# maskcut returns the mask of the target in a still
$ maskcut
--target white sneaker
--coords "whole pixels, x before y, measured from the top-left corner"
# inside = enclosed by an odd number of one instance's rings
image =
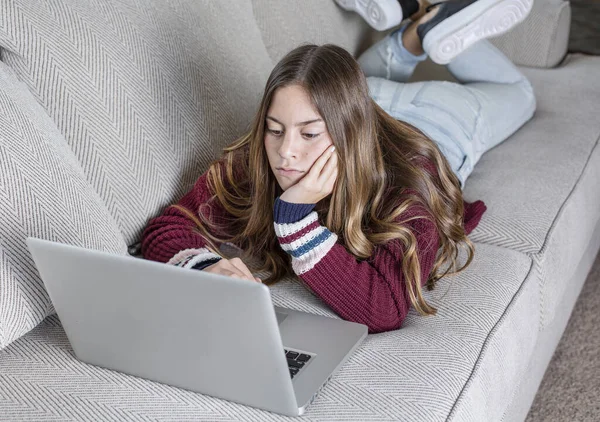
[[[403,14],[402,9],[398,0],[335,0],[338,5],[345,10],[356,12],[374,29],[380,31],[384,31],[400,24],[403,19]]]
[[[524,20],[528,15],[532,8],[534,0],[450,0],[439,5],[437,14],[428,21],[417,27],[417,32],[422,42],[423,49],[436,64],[447,64],[463,51],[479,40],[502,35]]]

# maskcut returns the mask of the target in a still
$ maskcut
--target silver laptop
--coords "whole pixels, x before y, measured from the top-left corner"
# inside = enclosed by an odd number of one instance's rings
[[[367,335],[367,325],[276,307],[272,303],[269,287],[260,283],[177,267],[134,257],[117,255],[29,237],[27,243],[46,288],[77,358],[85,362],[151,380],[290,416],[302,415],[324,385],[344,363]]]

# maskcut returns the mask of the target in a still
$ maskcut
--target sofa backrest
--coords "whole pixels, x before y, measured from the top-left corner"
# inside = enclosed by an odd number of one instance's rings
[[[164,0],[48,0],[41,2],[26,0],[0,0],[3,18],[0,28],[0,59],[14,71],[53,120],[77,158],[90,185],[97,190],[129,245],[137,243],[148,220],[185,193],[213,159],[219,156],[222,149],[248,129],[272,66],[286,53],[300,43],[337,43],[357,56],[382,34],[371,30],[357,14],[342,11],[332,0],[281,1],[277,0],[238,0],[232,1]],[[566,3],[561,0],[537,0],[535,14],[529,21],[533,22],[562,13]],[[498,42],[517,58],[527,53],[519,50],[518,28]],[[538,66],[553,63],[560,53],[539,56]],[[557,34],[540,29],[547,39],[556,40]],[[524,33],[531,34],[531,29],[523,28]]]
[[[272,60],[275,64],[288,52],[301,43],[310,43],[319,44],[332,43],[341,46],[356,56],[368,47],[371,39],[378,34],[357,14],[344,11],[332,0],[273,1],[259,0],[252,0],[255,20],[261,32],[264,44]]]
[[[2,60],[16,72],[55,122],[78,159],[90,183],[100,194],[129,244],[137,242],[148,219],[185,192],[223,147],[247,128],[272,65],[255,22],[250,0],[218,1],[181,0],[175,1],[52,0],[41,2],[12,0],[2,5],[6,27],[1,29]]]
[[[535,0],[531,13],[523,22],[508,33],[490,40],[491,42],[504,52],[514,63],[525,66],[549,68],[558,65],[564,57],[567,51],[571,19],[571,10],[569,0]]]

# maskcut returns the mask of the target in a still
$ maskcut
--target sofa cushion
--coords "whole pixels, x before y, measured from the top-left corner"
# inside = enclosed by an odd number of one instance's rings
[[[257,24],[260,29],[265,47],[274,63],[278,62],[284,55],[297,46],[304,43],[312,43],[316,44],[333,43],[339,45],[355,55],[367,48],[378,34],[356,13],[346,11],[341,8],[333,1],[314,0],[292,1],[252,0],[254,15]]]
[[[568,47],[571,21],[571,10],[569,0],[535,0],[530,15],[520,24],[509,32],[498,37],[492,38],[490,41],[503,51],[515,64],[534,67],[549,68],[556,66],[565,56]]]
[[[463,273],[440,280],[435,290],[424,292],[426,300],[439,309],[436,316],[422,317],[411,308],[401,330],[369,335],[307,410],[306,419],[331,421],[400,420],[428,421],[445,420],[454,414],[456,420],[490,421],[508,405],[512,392],[529,360],[536,341],[539,301],[536,276],[530,259],[523,254],[493,246],[476,244],[476,255],[471,265]],[[53,417],[65,419],[138,420],[158,419],[179,420],[290,420],[287,417],[77,362],[57,317],[50,317],[37,329],[0,352],[0,407],[6,420]],[[275,305],[338,318],[325,304],[296,281],[286,280],[270,287]],[[468,411],[470,418],[461,418]]]
[[[13,68],[55,122],[77,157],[89,181],[103,199],[129,244],[137,242],[147,221],[190,189],[197,178],[220,153],[222,147],[243,133],[250,122],[272,65],[253,19],[251,0],[215,2],[190,0],[171,2],[156,0],[142,2],[131,0],[50,0],[46,1],[15,0],[2,3],[2,22],[0,26],[0,46],[3,60]]]
[[[522,68],[533,84],[538,106],[534,117],[510,138],[484,154],[466,183],[465,198],[483,199],[488,208],[478,227],[471,234],[471,239],[479,242],[497,245],[527,253],[533,257],[540,276],[543,299],[541,328],[546,325],[567,286],[564,281],[571,278],[579,262],[579,254],[588,246],[595,226],[600,218],[600,197],[597,190],[600,185],[600,120],[598,116],[598,100],[600,96],[600,56],[569,55],[564,64],[557,68],[549,70]]]
[[[600,57],[570,55],[565,65],[549,70],[526,68],[521,69],[532,83],[537,101],[537,109],[533,118],[509,138],[494,148],[484,153],[465,185],[465,197],[485,200],[488,210],[478,226],[471,235],[472,240],[501,246],[528,253],[534,253],[540,251],[553,222],[584,170],[600,136],[600,121],[597,117],[597,107],[600,96],[600,81],[596,76],[600,70]],[[531,185],[532,180],[536,181],[535,188]]]
[[[55,125],[25,86],[5,63],[0,63],[0,349],[29,331],[54,311],[50,300],[37,271],[25,241],[28,236],[32,236],[115,253],[126,254],[126,245],[116,225],[99,196],[88,183],[75,157]]]

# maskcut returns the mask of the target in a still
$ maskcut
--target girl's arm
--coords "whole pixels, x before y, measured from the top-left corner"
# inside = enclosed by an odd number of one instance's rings
[[[319,224],[313,204],[296,204],[288,203],[277,198],[274,209],[275,229],[280,245],[292,258],[292,264],[294,271],[308,288],[325,302],[343,319],[366,324],[371,334],[400,328],[408,312],[410,304],[402,271],[403,247],[398,239],[376,247],[371,257],[361,263],[336,240],[338,236]],[[417,254],[419,259],[422,285],[426,282],[435,262],[439,245],[439,237],[437,228],[433,222],[424,218],[411,220],[407,223],[412,229],[417,241]],[[486,208],[481,200],[471,203],[465,203],[465,228],[469,233],[476,226]],[[409,214],[401,215],[402,219],[426,213],[423,208],[414,206]]]
[[[282,248],[291,255],[293,270],[312,291],[331,307],[341,318],[367,325],[371,334],[400,328],[410,306],[402,271],[403,247],[397,239],[376,247],[370,259],[360,262],[337,241],[338,236],[319,224],[316,212],[309,209],[310,205],[288,203],[277,198],[274,209],[275,230]],[[409,221],[417,240],[417,252],[420,264],[422,284],[425,283],[434,264],[439,244],[437,229],[434,223],[424,218]],[[403,218],[411,216],[406,213]],[[297,221],[292,221],[301,216]]]
[[[141,250],[144,258],[189,268],[202,269],[220,260],[221,256],[212,252],[206,247],[207,243],[203,236],[195,230],[197,226],[194,220],[199,220],[198,213],[201,205],[203,205],[203,210],[210,220],[218,222],[225,215],[225,211],[219,206],[213,203],[209,208],[207,204],[212,195],[208,186],[207,180],[208,172],[205,172],[196,182],[191,190],[175,204],[167,207],[161,215],[151,220],[146,227],[142,236]]]

